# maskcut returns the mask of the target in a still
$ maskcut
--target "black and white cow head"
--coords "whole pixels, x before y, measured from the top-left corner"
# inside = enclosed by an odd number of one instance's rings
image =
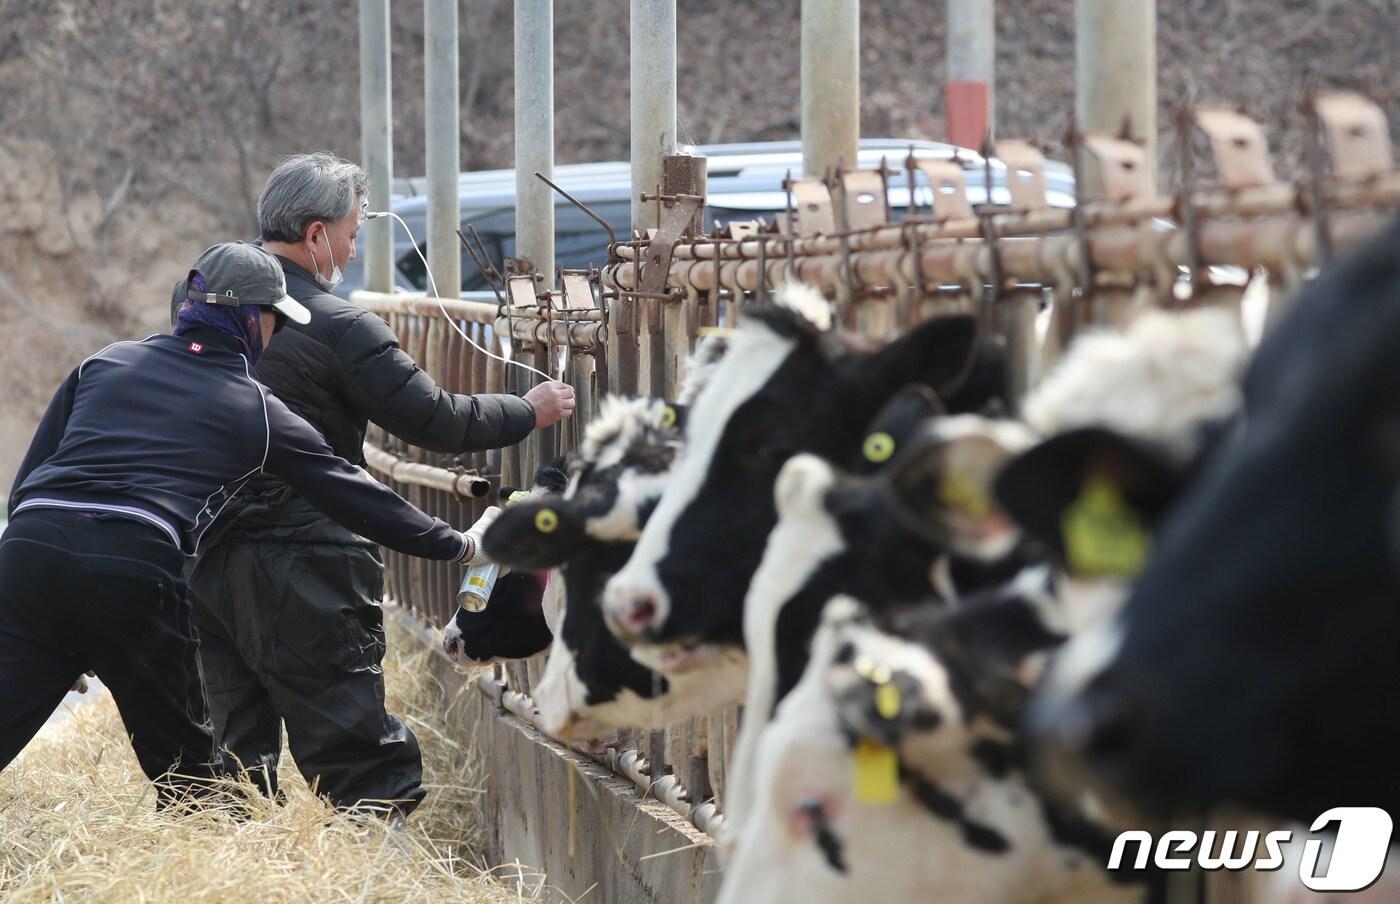
[[[735,845],[720,898],[721,904],[752,900],[791,902],[870,900],[884,901],[1139,902],[1148,899],[1142,884],[1118,884],[1103,870],[1110,833],[1041,799],[1022,771],[1015,725],[1029,693],[1027,663],[1055,648],[1063,639],[1051,623],[1055,608],[1041,567],[1038,580],[1025,580],[951,610],[914,606],[891,621],[849,597],[837,596],[829,603],[814,641],[811,666],[763,733],[756,759],[755,799]]]
[[[1111,785],[1143,809],[1166,814],[1230,803],[1307,821],[1334,805],[1400,807],[1400,785],[1394,781],[1394,751],[1400,747],[1400,575],[1396,566],[1396,503],[1400,474],[1400,225],[1392,225],[1357,254],[1321,273],[1263,342],[1246,374],[1242,423],[1173,508],[1120,619],[1082,661],[1075,694],[1047,700],[1036,721],[1044,757],[1086,780]]]
[[[835,652],[826,667],[826,679],[842,723],[849,737],[869,740],[896,750],[903,764],[916,775],[955,774],[973,762],[997,778],[1021,762],[1014,737],[1040,665],[1066,638],[1050,568],[1034,565],[1003,585],[976,593],[957,607],[914,606],[887,613],[872,612],[866,607],[828,612],[823,619],[835,642]]]
[[[531,657],[549,648],[552,637],[545,610],[546,575],[538,572],[514,571],[501,575],[493,588],[486,607],[478,612],[459,608],[442,632],[442,648],[449,658],[461,665],[481,665]]]
[[[1213,447],[1207,442],[1193,459],[1177,460],[1166,446],[1101,427],[1081,427],[1048,438],[1016,458],[1003,469],[994,486],[1000,504],[1057,565],[1056,607],[1062,630],[1071,640],[1055,653],[1039,683],[1036,701],[1029,711],[1032,736],[1038,736],[1047,718],[1058,721],[1057,704],[1077,693],[1115,644],[1119,629],[1116,619],[1133,585],[1156,551],[1160,526]],[[1118,796],[1106,792],[1098,782],[1085,782],[1076,762],[1057,755],[1060,750],[1052,745],[1041,748],[1036,779],[1051,793],[1066,801],[1079,799],[1089,784],[1099,812],[1133,824],[1134,817]]]
[[[779,516],[745,602],[745,635],[752,657],[777,656],[776,702],[793,686],[805,667],[807,647],[827,599],[838,593],[859,593],[867,605],[886,610],[932,598],[943,603],[1013,576],[1026,562],[1017,530],[992,499],[992,483],[1003,464],[1032,443],[1032,434],[1016,422],[988,420],[974,414],[929,418],[898,440],[899,450],[883,469],[868,475],[847,473],[813,454],[795,456],[781,469],[774,492]],[[882,442],[895,442],[877,419],[863,450],[883,458]]]
[[[546,595],[547,576],[541,572],[520,570],[502,573],[493,588],[486,608],[473,612],[459,607],[442,631],[442,650],[459,665],[481,665],[514,659],[527,658],[547,649],[552,639]],[[567,484],[567,474],[557,465],[548,465],[539,469],[528,495],[535,496],[561,492]],[[511,495],[510,489],[502,486],[500,496],[505,499]]]
[[[605,629],[597,601],[604,582],[625,562],[655,501],[678,448],[681,409],[658,399],[609,398],[585,434],[563,493],[511,505],[491,526],[484,539],[485,550],[493,559],[518,567],[560,570],[565,590],[563,613],[543,680],[533,693],[545,729],[559,736],[591,737],[601,733],[602,724],[583,715],[617,701],[618,697],[649,699],[668,692],[666,680],[633,660],[623,646]]]
[[[697,653],[697,667],[690,675],[670,681],[634,660],[604,625],[599,602],[602,585],[626,561],[662,487],[676,453],[686,413],[684,405],[704,383],[728,345],[720,335],[703,339],[687,363],[687,378],[676,405],[650,399],[610,399],[585,435],[563,494],[511,507],[493,524],[484,541],[488,553],[505,561],[521,561],[533,568],[559,567],[566,594],[561,622],[541,681],[533,692],[544,728],[562,738],[591,738],[625,726],[659,726],[737,700],[742,682],[742,662],[719,651]]]
[[[808,320],[780,306],[749,311],[723,362],[697,398],[682,453],[666,489],[629,562],[607,585],[604,607],[612,629],[629,642],[657,646],[713,642],[742,645],[742,601],[763,553],[764,540],[778,518],[772,490],[781,466],[796,453],[809,452],[843,462],[857,455],[865,421],[905,384],[927,384],[956,410],[956,390],[969,370],[977,332],[972,317],[952,317],[929,321],[877,351],[855,351],[835,335],[819,332]]]

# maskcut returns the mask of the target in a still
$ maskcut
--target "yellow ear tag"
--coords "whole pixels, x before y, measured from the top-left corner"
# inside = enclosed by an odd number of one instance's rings
[[[898,797],[898,760],[894,750],[867,740],[861,740],[853,751],[853,791],[855,799],[860,803],[881,806],[893,804]]]
[[[678,418],[676,410],[672,406],[668,405],[663,408],[660,420],[660,425],[664,428],[670,428],[676,425]]]
[[[973,477],[962,471],[949,471],[943,478],[939,485],[938,494],[939,500],[950,509],[962,512],[976,519],[984,519],[991,514],[992,502],[984,487]]]
[[[897,688],[892,683],[883,683],[876,689],[875,700],[875,706],[878,713],[883,719],[890,720],[896,718],[900,713],[902,706],[901,696]]]
[[[890,459],[894,453],[896,444],[892,436],[885,432],[876,432],[868,436],[864,441],[862,449],[864,457],[872,463],[882,463]]]
[[[1113,482],[1092,474],[1085,482],[1078,497],[1066,510],[1060,521],[1068,566],[1072,573],[1081,575],[1130,577],[1137,574],[1145,564],[1151,549],[1151,535],[1143,521],[1125,502]]]
[[[549,533],[554,531],[559,525],[559,518],[557,514],[553,509],[547,508],[543,508],[535,514],[534,523],[537,530],[541,533]]]

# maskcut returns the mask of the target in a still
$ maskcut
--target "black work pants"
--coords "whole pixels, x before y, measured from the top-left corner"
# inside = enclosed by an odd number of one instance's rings
[[[281,748],[280,722],[285,722],[291,754],[306,780],[336,806],[374,810],[387,806],[406,815],[424,798],[420,749],[412,732],[385,710],[382,660],[385,649],[382,608],[383,566],[376,549],[346,544],[258,541],[228,537],[204,553],[190,580],[217,743],[271,796],[278,794],[276,768]]]
[[[198,641],[182,576],[184,556],[162,532],[144,523],[114,515],[31,509],[16,516],[0,537],[0,684],[5,702],[0,708],[0,770],[7,766],[41,728],[80,674],[93,670],[112,693],[142,770],[156,785],[160,804],[190,792],[206,792],[210,778],[223,772],[216,752],[199,670]]]

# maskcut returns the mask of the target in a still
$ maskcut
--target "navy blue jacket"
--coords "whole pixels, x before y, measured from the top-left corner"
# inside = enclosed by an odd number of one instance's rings
[[[53,399],[21,465],[8,503],[11,516],[30,507],[102,509],[126,513],[160,527],[189,555],[196,554],[206,533],[230,500],[250,480],[261,474],[274,475],[350,531],[406,554],[437,560],[459,559],[467,547],[460,533],[444,522],[422,512],[333,451],[318,431],[252,378],[240,340],[213,329],[197,329],[178,337],[167,335],[113,344],[87,359],[70,376]]]

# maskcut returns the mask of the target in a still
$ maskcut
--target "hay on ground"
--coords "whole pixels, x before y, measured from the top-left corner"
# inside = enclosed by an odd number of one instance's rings
[[[239,902],[467,902],[487,904],[525,900],[481,870],[477,851],[481,778],[470,750],[443,722],[444,701],[422,658],[402,636],[392,636],[385,668],[390,709],[411,725],[423,747],[429,798],[402,830],[393,831],[345,817],[312,795],[286,756],[280,770],[288,801],[280,807],[255,796],[246,806],[251,817],[239,820],[222,810],[155,811],[153,789],[140,772],[110,695],[73,709],[72,719],[47,727],[0,777],[0,898],[8,902],[56,901]]]

